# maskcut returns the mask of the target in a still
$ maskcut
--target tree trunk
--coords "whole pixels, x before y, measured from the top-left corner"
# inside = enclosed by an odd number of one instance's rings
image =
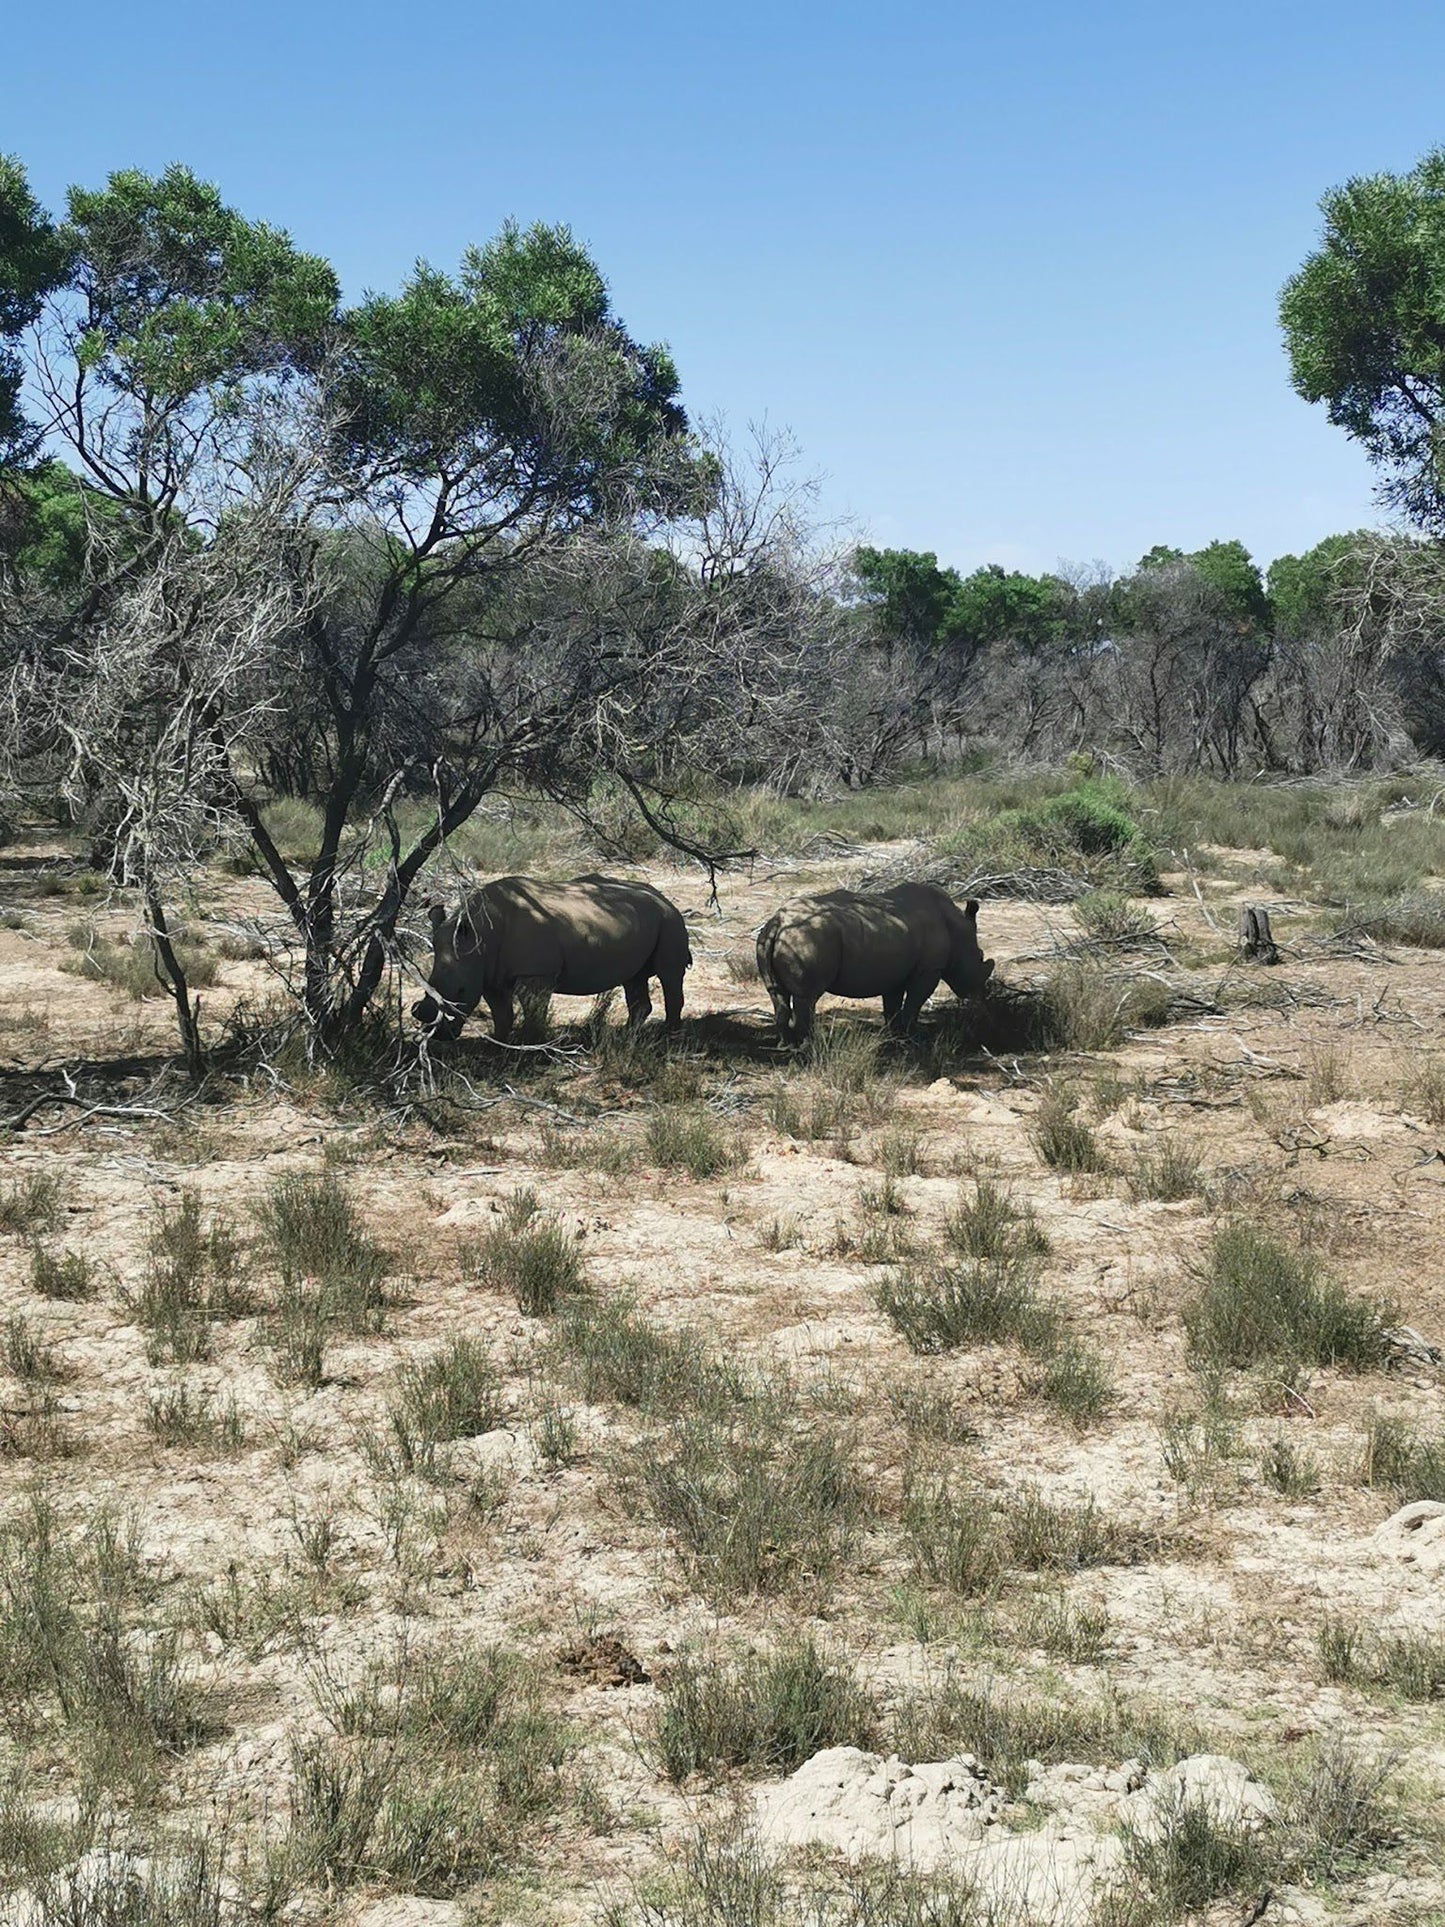
[[[1242,961],[1274,965],[1280,961],[1280,955],[1272,936],[1268,912],[1258,905],[1240,905],[1238,920],[1238,938],[1239,954]]]
[[[184,970],[172,942],[158,889],[152,881],[145,886],[145,903],[149,936],[154,949],[157,976],[175,1004],[179,1035],[188,1073],[194,1082],[199,1083],[204,1077],[205,1061],[199,1033],[199,1000],[192,1002]]]

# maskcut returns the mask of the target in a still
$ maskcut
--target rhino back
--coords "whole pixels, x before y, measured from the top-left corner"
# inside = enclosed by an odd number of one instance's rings
[[[881,895],[840,890],[795,900],[780,912],[780,928],[774,944],[775,969],[790,982],[788,987],[858,997],[880,995],[909,979],[918,962],[918,944],[906,918]]]
[[[505,983],[534,977],[551,983],[561,994],[594,995],[622,984],[646,967],[657,949],[660,932],[672,906],[648,886],[589,875],[558,884],[520,877],[499,879],[484,888],[498,926],[497,975]]]

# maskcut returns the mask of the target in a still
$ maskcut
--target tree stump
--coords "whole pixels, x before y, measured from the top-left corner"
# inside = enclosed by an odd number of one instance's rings
[[[1241,905],[1238,917],[1238,944],[1241,961],[1273,965],[1280,961],[1280,955],[1272,936],[1268,911],[1256,905]]]

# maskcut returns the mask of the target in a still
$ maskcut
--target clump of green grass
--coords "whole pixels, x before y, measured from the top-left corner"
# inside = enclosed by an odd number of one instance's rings
[[[567,1168],[589,1170],[615,1177],[624,1175],[635,1169],[641,1160],[641,1149],[630,1140],[614,1133],[597,1130],[580,1131],[545,1125],[541,1132],[538,1161],[552,1168]]]
[[[682,1170],[699,1181],[716,1177],[742,1163],[746,1154],[737,1133],[728,1128],[712,1113],[701,1107],[665,1106],[649,1114],[645,1134],[646,1149],[653,1162],[662,1168]]]
[[[52,1231],[58,1222],[61,1204],[61,1188],[59,1179],[55,1174],[46,1172],[29,1172],[0,1187],[0,1232],[29,1236]]]
[[[926,1475],[907,1479],[901,1516],[904,1537],[918,1577],[969,1598],[991,1594],[1009,1571],[1071,1573],[1097,1566],[1132,1562],[1139,1555],[1139,1536],[1101,1513],[1091,1496],[1081,1501],[1050,1501],[1032,1486],[1010,1494],[995,1494],[968,1476]]]
[[[4,1340],[4,1359],[6,1367],[15,1377],[28,1384],[55,1383],[73,1376],[72,1370],[50,1345],[39,1337],[30,1323],[22,1314],[13,1313],[6,1322]]]
[[[1445,1437],[1422,1436],[1405,1418],[1371,1411],[1366,1422],[1361,1478],[1365,1485],[1392,1489],[1404,1503],[1428,1500],[1445,1503]]]
[[[1260,1471],[1265,1482],[1284,1497],[1301,1498],[1310,1496],[1319,1490],[1321,1479],[1318,1465],[1314,1457],[1281,1432],[1267,1442],[1261,1456]]]
[[[965,1408],[945,1390],[920,1381],[912,1376],[899,1376],[885,1388],[888,1404],[909,1436],[941,1444],[965,1444],[976,1440],[977,1432]]]
[[[156,1206],[148,1238],[146,1270],[141,1290],[129,1304],[148,1336],[147,1355],[152,1363],[168,1360],[179,1363],[203,1359],[211,1352],[211,1320],[248,1315],[257,1309],[257,1295],[240,1273],[241,1250],[231,1221],[221,1212],[204,1221],[198,1196],[184,1191],[174,1207],[163,1201]]]
[[[245,1421],[233,1395],[219,1408],[212,1393],[191,1387],[183,1380],[176,1380],[148,1394],[145,1428],[162,1446],[212,1447],[223,1454],[241,1451],[246,1441]]]
[[[137,1002],[158,994],[169,994],[167,981],[154,940],[145,932],[131,941],[118,944],[108,941],[88,925],[76,924],[66,934],[74,954],[62,960],[60,969],[93,982],[103,982]],[[172,947],[191,990],[213,987],[219,979],[215,958],[196,940],[173,936]]]
[[[153,1786],[163,1758],[195,1745],[210,1729],[204,1694],[185,1665],[177,1636],[168,1630],[139,1640],[134,1634],[155,1593],[133,1532],[109,1513],[94,1511],[79,1527],[65,1528],[47,1491],[33,1487],[0,1528],[0,1648],[5,1658],[0,1694],[10,1732],[28,1744],[47,1743],[95,1772],[112,1788]]]
[[[397,1392],[386,1413],[383,1431],[369,1441],[372,1458],[385,1467],[435,1480],[443,1473],[438,1448],[448,1443],[492,1431],[503,1421],[504,1409],[500,1374],[486,1347],[471,1338],[453,1338],[444,1348],[420,1358],[407,1360],[397,1373]]]
[[[1156,1824],[1146,1830],[1126,1824],[1122,1832],[1128,1873],[1173,1920],[1186,1913],[1196,1914],[1225,1895],[1266,1892],[1277,1871],[1277,1858],[1255,1832],[1226,1820],[1207,1802],[1180,1796],[1157,1816]]]
[[[913,1351],[928,1356],[972,1343],[1013,1341],[1032,1351],[1047,1350],[1056,1339],[1060,1316],[1039,1297],[1037,1264],[1025,1253],[1015,1251],[988,1258],[921,1261],[898,1267],[875,1288],[875,1302]]]
[[[1081,895],[1073,905],[1074,915],[1086,938],[1097,944],[1121,948],[1147,941],[1155,935],[1155,924],[1148,912],[1120,892],[1109,890],[1091,890]]]
[[[1126,1180],[1130,1195],[1135,1201],[1146,1200],[1176,1202],[1198,1195],[1202,1187],[1202,1159],[1194,1148],[1177,1139],[1167,1139],[1157,1151],[1140,1151]]]
[[[568,1304],[554,1334],[555,1355],[562,1369],[587,1400],[611,1400],[649,1415],[664,1416],[685,1412],[696,1414],[736,1404],[746,1396],[745,1380],[734,1363],[711,1350],[702,1336],[692,1331],[661,1328],[644,1317],[628,1297],[602,1299],[582,1298]]]
[[[1437,891],[1407,889],[1392,898],[1371,892],[1343,906],[1331,918],[1336,930],[1354,935],[1366,935],[1378,943],[1430,949],[1445,948],[1445,898]]]
[[[968,1680],[950,1669],[898,1707],[891,1723],[887,1744],[906,1760],[945,1759],[972,1752],[994,1780],[1016,1796],[1027,1786],[1031,1761],[1113,1763],[1136,1757],[1152,1768],[1165,1767],[1207,1746],[1203,1735],[1191,1724],[1166,1708],[1129,1704],[1113,1694],[1094,1699],[1034,1694],[1012,1681]]]
[[[1244,1451],[1239,1416],[1230,1401],[1222,1372],[1202,1373],[1199,1398],[1170,1407],[1160,1424],[1161,1449],[1167,1473],[1197,1502],[1214,1498],[1237,1480],[1237,1468]]]
[[[1318,1365],[1361,1371],[1381,1366],[1387,1357],[1386,1328],[1396,1320],[1393,1310],[1353,1294],[1325,1272],[1309,1249],[1291,1246],[1242,1219],[1218,1229],[1196,1294],[1183,1318],[1193,1356],[1207,1366],[1245,1368],[1265,1364],[1294,1369]]]
[[[560,1222],[539,1212],[535,1191],[523,1187],[513,1193],[504,1207],[501,1224],[478,1237],[462,1254],[462,1277],[514,1296],[520,1311],[529,1316],[541,1316],[555,1311],[561,1303],[585,1291],[584,1268],[577,1241]]]
[[[1053,1169],[1071,1175],[1104,1173],[1109,1169],[1109,1160],[1093,1129],[1078,1113],[1076,1093],[1066,1085],[1052,1084],[1045,1090],[1030,1135],[1032,1144],[1042,1161]]]
[[[778,1593],[796,1585],[824,1580],[848,1557],[870,1506],[857,1460],[838,1431],[798,1413],[788,1387],[761,1387],[741,1405],[685,1417],[631,1448],[617,1472],[624,1497],[644,1504],[658,1526],[669,1535],[690,1581],[713,1599]]]
[[[961,1193],[957,1205],[944,1216],[943,1233],[947,1245],[962,1257],[984,1260],[1004,1259],[1019,1255],[1044,1255],[1049,1250],[1049,1242],[1030,1205],[1019,1206],[1007,1187],[983,1176],[976,1181],[971,1197]]]
[[[365,1227],[347,1184],[329,1167],[316,1175],[293,1174],[274,1180],[255,1212],[263,1252],[280,1277],[284,1291],[318,1298],[318,1314],[324,1322],[358,1334],[380,1330],[386,1307],[384,1284],[389,1256]]]
[[[1031,1391],[1077,1430],[1083,1432],[1098,1424],[1114,1402],[1114,1380],[1101,1354],[1075,1335],[1063,1332],[1041,1358],[1032,1382]]]
[[[547,1708],[535,1673],[515,1655],[492,1649],[435,1654],[402,1647],[392,1661],[371,1666],[358,1681],[342,1687],[319,1681],[319,1698],[332,1732],[298,1742],[294,1755],[294,1780],[287,1857],[296,1875],[330,1889],[344,1889],[363,1881],[428,1896],[446,1896],[496,1874],[516,1858],[534,1828],[561,1805],[564,1795],[562,1771],[571,1748],[566,1729]]]
[[[694,1774],[746,1767],[789,1773],[824,1747],[847,1745],[867,1748],[877,1735],[878,1705],[847,1666],[830,1659],[810,1637],[785,1640],[770,1649],[730,1662],[685,1658],[665,1681],[655,1736],[660,1763],[669,1780],[679,1784]]]
[[[89,1260],[83,1253],[71,1250],[54,1253],[37,1240],[31,1251],[30,1281],[32,1290],[39,1295],[50,1299],[75,1302],[89,1299],[94,1295],[96,1284],[94,1272]]]
[[[1107,1606],[1100,1602],[1073,1599],[1061,1592],[1031,1600],[1018,1628],[1022,1636],[1043,1649],[1048,1655],[1075,1664],[1098,1664],[1108,1656],[1111,1624]]]

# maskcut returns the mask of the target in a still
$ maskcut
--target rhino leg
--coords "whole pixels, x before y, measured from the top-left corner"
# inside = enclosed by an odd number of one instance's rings
[[[664,1002],[665,1026],[668,1031],[675,1031],[680,1027],[684,993],[682,973],[678,971],[659,978]]]
[[[818,993],[795,992],[792,999],[792,1010],[791,1035],[785,1034],[785,1039],[797,1045],[805,1043],[810,1036]]]
[[[629,1027],[640,1027],[650,1016],[652,1007],[648,973],[644,971],[626,982],[624,989],[627,1011],[627,1022]]]
[[[908,1035],[916,1029],[921,1010],[936,989],[939,979],[936,974],[922,980],[916,979],[909,985],[903,998],[897,1028],[901,1034]]]
[[[500,991],[493,994],[487,994],[485,999],[492,1019],[495,1041],[506,1043],[510,1038],[514,1020],[514,1004],[510,991]]]
[[[899,1017],[904,1001],[904,992],[900,989],[895,989],[883,993],[882,1000],[883,1013],[886,1027],[891,1030],[897,1030]]]
[[[789,1040],[792,1024],[792,1014],[790,1001],[786,993],[778,988],[770,987],[771,998],[780,1039],[785,1043]]]

